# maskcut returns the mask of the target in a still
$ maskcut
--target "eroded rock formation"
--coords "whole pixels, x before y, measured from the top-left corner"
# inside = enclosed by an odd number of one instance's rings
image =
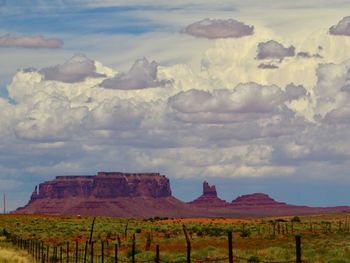
[[[329,208],[315,208],[304,206],[296,206],[276,201],[267,195],[262,193],[243,195],[229,203],[219,198],[215,186],[210,186],[207,182],[203,182],[203,192],[200,197],[188,203],[184,203],[172,196],[169,179],[158,173],[131,173],[109,172],[100,172],[94,176],[57,176],[54,180],[42,183],[32,193],[30,200],[26,206],[18,208],[14,213],[39,214],[74,215],[110,216],[121,217],[153,217],[157,216],[178,217],[221,217],[244,216],[268,216],[339,212],[350,212],[350,207],[345,206]]]
[[[229,204],[228,203],[222,199],[218,198],[216,189],[215,185],[209,186],[208,182],[204,181],[203,186],[203,192],[201,196],[194,200],[188,203],[188,204],[197,206],[202,207],[224,207]]]

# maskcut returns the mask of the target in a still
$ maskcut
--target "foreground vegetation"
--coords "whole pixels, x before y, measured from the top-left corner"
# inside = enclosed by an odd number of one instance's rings
[[[6,240],[4,236],[0,236],[0,263],[32,263],[33,261],[27,254],[26,252],[13,248],[10,243]]]
[[[302,259],[308,262],[331,262],[335,263],[350,262],[350,216],[345,214],[302,217],[291,217],[248,219],[178,219],[156,218],[142,220],[101,217],[96,218],[92,238],[95,242],[96,256],[101,250],[101,239],[105,242],[104,249],[107,261],[109,257],[114,255],[114,248],[117,243],[120,258],[126,260],[130,259],[131,246],[134,234],[136,242],[136,260],[153,260],[156,247],[159,244],[162,261],[186,260],[186,240],[183,229],[184,224],[192,247],[191,258],[196,259],[222,258],[227,256],[227,232],[233,232],[233,249],[235,257],[249,259],[253,262],[264,261],[295,261],[295,235],[302,235]],[[71,242],[70,249],[74,250],[75,243],[79,245],[79,251],[84,251],[85,242],[89,239],[93,218],[76,216],[72,217],[10,215],[1,215],[0,220],[0,230],[3,234],[10,233],[24,239],[40,240],[52,247],[61,246],[65,248],[67,243]],[[0,242],[0,255],[15,255],[8,247],[4,247],[5,242]],[[0,257],[0,262],[27,262],[25,257],[11,261],[4,260]]]

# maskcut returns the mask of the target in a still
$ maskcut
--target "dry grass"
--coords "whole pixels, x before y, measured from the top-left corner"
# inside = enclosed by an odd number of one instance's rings
[[[6,247],[1,247],[2,244],[0,242],[0,263],[30,263],[34,262],[27,256],[26,252],[16,250],[12,248]]]

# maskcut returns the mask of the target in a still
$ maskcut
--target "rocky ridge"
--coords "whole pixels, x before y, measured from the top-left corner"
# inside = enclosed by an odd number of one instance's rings
[[[219,199],[215,185],[210,185],[205,181],[203,185],[203,192],[201,196],[190,202],[186,203],[172,196],[169,179],[165,176],[158,173],[132,173],[110,172],[100,172],[96,175],[84,176],[58,176],[53,180],[42,183],[34,190],[27,205],[18,209],[13,213],[37,214],[112,216],[117,217],[153,217],[157,216],[178,217],[210,217],[255,216],[268,216],[342,212],[350,212],[350,207],[346,206],[339,207],[321,208],[291,205],[277,201],[263,193],[258,193],[239,196],[231,202]]]

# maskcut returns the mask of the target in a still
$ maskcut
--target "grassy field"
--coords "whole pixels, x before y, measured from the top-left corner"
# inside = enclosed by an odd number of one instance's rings
[[[338,214],[336,215],[325,215],[298,217],[263,218],[245,219],[170,219],[158,218],[143,220],[100,217],[96,218],[93,234],[95,256],[101,252],[101,240],[105,241],[104,250],[107,255],[114,255],[114,245],[118,244],[120,257],[129,260],[133,234],[135,235],[136,243],[136,260],[153,260],[156,245],[160,246],[161,259],[165,261],[186,260],[186,241],[182,226],[185,225],[192,245],[192,252],[191,256],[194,260],[223,257],[227,257],[228,252],[227,235],[229,231],[233,231],[233,248],[235,256],[266,261],[295,261],[295,235],[302,235],[302,259],[308,262],[331,262],[335,263],[350,262],[350,214]],[[68,241],[73,254],[75,243],[78,243],[80,251],[84,251],[85,241],[89,239],[91,225],[93,218],[89,217],[28,216],[20,215],[1,215],[0,220],[0,229],[19,236],[24,239],[40,240],[51,247],[60,246],[65,248]],[[0,257],[0,262],[28,262],[26,261],[3,261]],[[3,246],[1,241],[0,249],[9,249]]]

